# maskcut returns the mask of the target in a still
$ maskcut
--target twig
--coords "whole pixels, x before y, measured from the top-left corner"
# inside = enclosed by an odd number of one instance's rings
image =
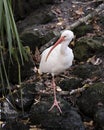
[[[91,19],[95,18],[93,17],[99,14],[97,13],[100,13],[103,9],[104,11],[104,4],[103,3],[101,4],[92,12],[86,16],[82,18],[81,18],[72,24],[66,27],[66,29],[71,29],[72,30],[81,24],[86,22],[90,19]],[[47,43],[40,48],[40,53],[44,51],[43,50],[51,45],[56,41],[59,36],[59,35],[58,31],[56,36],[58,37],[55,37]]]
[[[12,103],[10,102],[8,98],[5,98],[5,99],[9,104],[12,108],[16,110],[16,109]]]
[[[71,90],[70,95],[82,92],[86,89],[86,88],[91,87],[87,84],[86,83],[83,87]]]
[[[60,76],[64,78],[71,79],[72,77],[71,78],[65,75],[61,74]]]
[[[72,30],[81,24],[86,22],[90,19],[91,19],[95,18],[93,17],[99,14],[97,13],[100,13],[103,9],[104,11],[104,3],[101,4],[92,12],[86,16],[82,18],[81,18],[77,21],[69,26],[66,27],[66,29],[71,29]]]
[[[53,92],[41,92],[41,91],[37,93],[40,95],[42,96],[40,97],[45,97],[51,95],[53,95]],[[57,93],[62,96],[70,95],[70,92],[68,91],[61,91]]]
[[[55,37],[52,39],[47,43],[41,47],[39,51],[41,52],[39,53],[42,53],[44,49],[48,48],[51,44],[52,46],[54,42],[55,44],[55,42],[58,38],[59,37]]]
[[[83,5],[81,4],[85,5],[88,4],[86,5],[99,2],[103,2],[103,0],[94,0],[92,1],[83,2],[79,1],[72,1],[73,4],[80,4]]]

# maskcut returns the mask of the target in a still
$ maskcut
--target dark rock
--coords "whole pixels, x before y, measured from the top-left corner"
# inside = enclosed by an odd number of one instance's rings
[[[18,112],[17,112],[15,107],[10,103],[8,99],[4,100],[6,101],[1,102],[1,120],[13,120],[17,118],[18,116]]]
[[[101,14],[100,13],[99,19],[97,21],[100,25],[101,27],[102,32],[103,30],[104,20],[104,16]]]
[[[75,58],[75,59],[79,61],[83,61],[87,59],[92,56],[91,53],[91,48],[89,47],[90,46],[85,43],[87,41],[82,42],[78,41],[80,42],[76,42],[75,48],[73,50]]]
[[[84,114],[88,116],[93,117],[98,110],[99,109],[99,105],[102,104],[103,107],[104,105],[104,83],[99,83],[101,82],[97,83],[96,83],[92,85],[90,85],[88,89],[84,91],[80,97],[78,99],[77,103],[80,109]]]
[[[46,88],[47,87],[43,84],[45,83],[42,83],[39,79],[39,82],[36,82],[36,84],[35,89],[37,93],[41,91],[44,91]],[[44,81],[43,80],[43,82],[44,82]]]
[[[73,48],[75,59],[79,61],[84,61],[91,57],[91,56],[96,55],[97,52],[101,52],[102,51],[103,52],[104,51],[104,47],[103,44],[104,38],[96,36],[97,37],[90,38],[86,37],[82,38],[77,42],[76,42],[74,50]]]
[[[52,22],[52,21],[55,17],[55,16],[52,12],[49,7],[46,6],[46,8],[41,8],[35,11],[28,17],[23,21],[22,20],[23,23],[26,22],[28,27],[28,25],[32,25],[37,24],[35,25],[43,24],[47,24],[48,22]],[[28,21],[29,17],[31,17],[30,21],[29,19]]]
[[[99,69],[99,66],[95,66],[91,64],[82,64],[84,65],[80,65],[75,68],[74,69],[72,73],[73,74],[79,78],[85,79],[88,78],[92,78],[96,76],[98,77],[101,76],[102,70]]]
[[[34,102],[35,97],[37,97],[39,91],[43,90],[44,89],[45,89],[43,85],[44,84],[39,83],[41,84],[37,83],[37,84],[34,82],[31,82],[27,83],[22,84],[24,83],[22,83],[20,87],[18,88],[18,86],[16,89],[16,85],[11,88],[14,88],[14,90],[11,90],[11,92],[8,90],[10,93],[4,98],[7,100],[3,100],[2,104],[0,106],[1,106],[2,120],[6,120],[11,119],[9,120],[20,118],[26,118],[28,117],[28,113],[31,108],[31,107]],[[18,89],[20,88],[21,86],[21,89]]]
[[[32,28],[29,28],[23,31],[21,35],[21,40],[23,41],[23,45],[25,46],[29,46],[32,52],[35,53],[35,48],[38,47],[39,48],[43,45],[50,41],[55,35],[53,31],[46,31],[42,29],[43,30],[39,29],[41,30],[35,29],[34,27],[30,27]]]
[[[70,130],[68,129],[73,130],[77,129],[80,130],[84,130],[84,127],[80,116],[74,108],[69,105],[71,104],[69,104],[65,101],[60,98],[58,99],[60,102],[60,107],[62,108],[62,112],[64,113],[60,114],[59,110],[56,108],[54,108],[50,111],[48,111],[51,106],[53,102],[53,98],[50,96],[51,97],[47,97],[41,98],[41,99],[39,103],[35,104],[31,107],[30,114],[30,120],[32,124],[37,124],[41,125],[41,127],[46,129],[49,130],[53,129],[56,130],[58,129],[63,130],[63,129]]]
[[[18,88],[16,88],[13,90],[17,92],[15,92],[11,94],[11,93],[6,97],[9,101],[17,110],[27,112],[29,111],[31,107],[34,102],[35,97],[39,94],[37,93],[45,89],[43,85],[40,83],[41,84],[33,82],[32,83],[30,82],[28,83],[22,83],[20,87],[22,88],[18,90]]]
[[[28,111],[29,111],[31,107],[34,102],[34,99],[37,94],[35,88],[35,83],[25,83],[27,84],[22,84],[21,86],[21,90],[18,90],[16,91],[16,88],[15,90],[16,92],[12,93],[11,95],[11,93],[7,96],[5,101],[2,102],[2,108],[1,106],[2,113],[1,111],[2,115],[2,120],[6,120],[10,119],[10,120],[19,118],[21,118],[19,117],[24,118],[28,116]]]
[[[4,101],[0,103],[0,109],[1,113],[0,111],[1,117],[1,121],[2,121],[6,122],[6,120],[8,124],[9,120],[11,122],[16,120],[20,120],[19,121],[23,119],[27,119],[29,115],[28,112],[23,111],[25,110],[20,111],[16,108],[15,104],[11,104],[13,103],[8,99],[10,98],[6,98],[6,100],[4,100]]]
[[[18,109],[20,110],[29,111],[29,109],[30,109],[32,104],[33,104],[35,96],[36,96],[35,83],[26,83],[21,85],[21,90],[19,90],[11,95],[8,96],[9,101]]]
[[[93,4],[95,8],[99,6],[99,5],[103,3],[103,1],[98,1]]]
[[[104,48],[103,44],[104,40],[104,37],[99,36],[95,36],[94,35],[93,40],[97,42],[96,43],[93,48],[94,49],[95,47],[96,53],[97,54],[102,54],[103,56],[104,52]]]
[[[82,24],[73,30],[75,34],[77,37],[77,38],[85,35],[90,32],[90,34],[93,30],[93,26],[88,24],[86,25],[87,24]]]
[[[39,8],[40,7],[44,6],[46,4],[53,4],[55,0],[36,0],[38,1],[30,0],[23,0],[18,2],[15,0],[13,0],[13,6],[15,19],[16,21],[22,19],[23,19],[33,11]]]
[[[7,122],[6,123],[2,128],[2,130],[29,130],[29,126],[25,124],[24,124],[21,122],[13,120],[10,120]]]
[[[95,114],[94,119],[96,127],[96,130],[104,130],[104,105],[103,108],[99,108],[99,109]]]
[[[83,79],[74,78],[70,78],[72,79],[64,79],[61,81],[60,81],[59,85],[62,90],[67,91],[72,91],[70,90],[75,89],[82,86],[82,82],[81,84],[82,80]]]
[[[37,25],[43,24],[47,24],[47,23],[51,22],[56,18],[54,13],[49,9],[51,8],[46,5],[45,7],[42,7],[38,9],[33,12],[23,20],[18,22],[17,23],[19,31],[22,31],[28,27],[33,26],[34,26],[34,29],[36,27],[37,29]]]

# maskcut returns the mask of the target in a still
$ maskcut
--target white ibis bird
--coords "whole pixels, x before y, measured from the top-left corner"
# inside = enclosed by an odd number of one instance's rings
[[[59,105],[59,102],[57,101],[56,94],[56,86],[55,82],[54,75],[56,75],[60,73],[65,71],[67,69],[72,65],[72,63],[74,56],[71,48],[68,47],[69,43],[74,39],[74,35],[72,31],[68,30],[66,30],[62,32],[61,36],[56,43],[52,46],[43,51],[42,56],[41,54],[41,59],[39,69],[40,73],[51,73],[52,77],[52,85],[54,92],[54,102],[52,106],[49,110],[49,111],[53,109],[55,105],[59,110],[61,114],[62,112],[62,111]]]

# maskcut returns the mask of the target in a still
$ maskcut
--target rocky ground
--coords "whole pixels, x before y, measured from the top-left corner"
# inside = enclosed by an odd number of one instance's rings
[[[75,58],[74,57],[73,66],[63,73],[56,77],[57,91],[57,97],[60,102],[60,106],[62,109],[62,115],[55,107],[52,111],[48,111],[53,101],[53,91],[50,86],[51,82],[51,75],[44,74],[40,77],[34,70],[35,65],[38,69],[40,58],[40,53],[46,48],[51,45],[55,42],[59,35],[60,31],[65,29],[74,22],[90,13],[101,4],[104,2],[101,0],[97,1],[85,0],[76,1],[66,0],[53,0],[52,2],[43,4],[44,3],[35,3],[36,8],[35,6],[33,10],[31,2],[30,1],[31,8],[30,12],[25,17],[25,10],[22,15],[16,14],[17,24],[21,39],[25,48],[28,53],[28,57],[29,61],[25,61],[23,65],[20,66],[21,72],[21,85],[18,84],[18,65],[14,57],[13,61],[14,64],[10,63],[9,60],[8,54],[5,55],[6,68],[8,71],[8,75],[10,82],[10,88],[6,87],[8,85],[4,84],[5,87],[0,87],[1,116],[1,120],[0,122],[2,130],[44,130],[58,130],[56,129],[64,130],[62,129],[71,130],[104,130],[104,11],[103,11],[92,19],[89,20],[77,27],[72,30],[76,36],[75,45],[71,47],[73,50]]]

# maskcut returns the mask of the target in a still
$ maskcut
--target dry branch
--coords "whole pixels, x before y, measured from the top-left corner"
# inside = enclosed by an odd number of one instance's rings
[[[92,19],[102,11],[104,10],[104,3],[101,4],[92,12],[86,16],[82,18],[81,18],[74,23],[69,26],[66,27],[66,29],[71,29],[72,30],[78,26],[83,23],[85,23],[89,20]]]
[[[104,3],[100,4],[96,9],[93,9],[95,10],[86,16],[82,18],[81,18],[74,23],[66,27],[66,29],[71,29],[72,30],[80,25],[80,24],[85,23],[89,20],[92,19],[102,11],[104,10]],[[57,37],[54,38],[50,40],[52,41],[50,41],[46,44],[41,47],[40,49],[40,53],[46,48],[50,46],[51,45],[56,41]],[[57,33],[57,36],[60,35],[58,31]]]

